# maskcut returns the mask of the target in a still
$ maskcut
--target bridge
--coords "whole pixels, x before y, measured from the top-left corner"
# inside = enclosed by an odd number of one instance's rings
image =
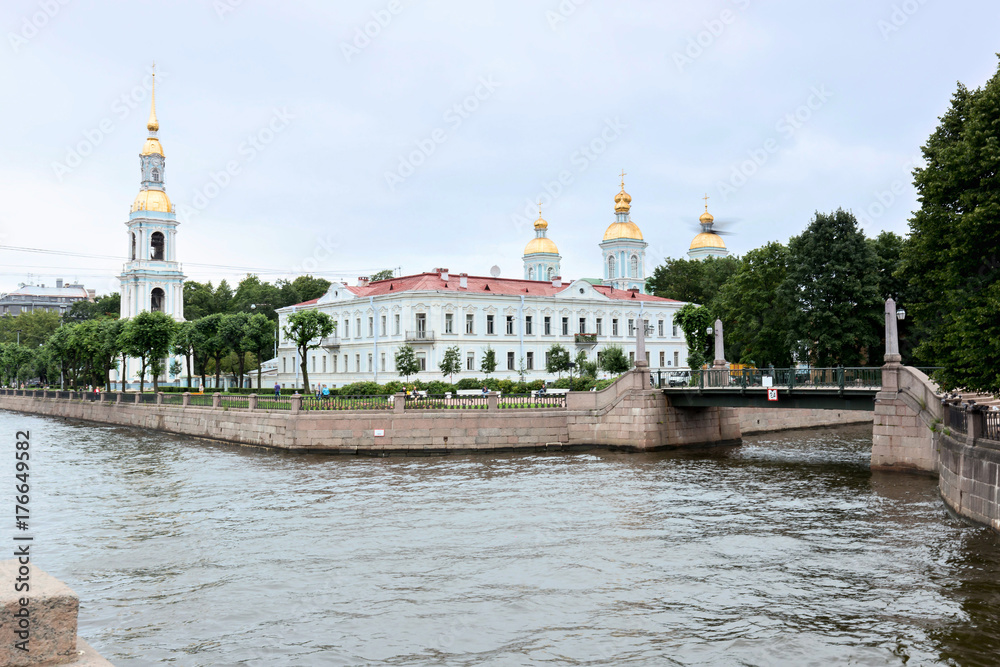
[[[742,369],[738,370],[714,369],[692,371],[689,385],[669,387],[669,378],[654,377],[654,386],[659,385],[672,407],[683,408],[710,407],[744,407],[766,409],[821,409],[874,411],[876,394],[882,389],[882,367],[839,367],[825,368]]]

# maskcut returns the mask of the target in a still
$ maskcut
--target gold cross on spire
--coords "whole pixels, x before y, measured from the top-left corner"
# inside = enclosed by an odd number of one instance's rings
[[[709,197],[706,192],[706,194],[704,198],[705,202],[705,211],[708,212],[708,203]]]
[[[538,203],[539,209],[539,218],[543,217],[542,216],[542,200],[540,199]]]
[[[156,117],[155,102],[155,62],[153,62],[152,69],[152,86],[151,105],[151,109],[147,127],[150,132],[155,132],[159,129],[158,121]]]
[[[621,176],[621,187],[624,192],[624,177],[627,175],[623,168]]]

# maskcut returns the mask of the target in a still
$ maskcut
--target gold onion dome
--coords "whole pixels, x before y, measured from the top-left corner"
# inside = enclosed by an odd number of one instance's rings
[[[643,240],[642,232],[638,226],[633,222],[616,222],[611,224],[607,229],[602,240],[607,241],[621,239]]]
[[[690,248],[692,250],[706,248],[726,249],[725,243],[718,234],[703,232],[697,235],[692,242]]]
[[[538,237],[533,239],[526,245],[524,255],[538,254],[542,253],[551,254],[558,254],[559,252],[555,243],[550,239],[546,237]]]
[[[537,230],[547,230],[548,224],[541,216],[540,213],[538,219],[534,223],[534,228],[537,232]]]
[[[710,224],[714,222],[714,217],[708,211],[706,206],[706,211],[700,216],[699,220],[701,224]]]
[[[615,197],[615,209],[616,213],[628,213],[630,210],[630,206],[632,199],[630,195],[624,190],[624,185],[622,182],[622,189]]]
[[[166,193],[160,190],[156,190],[150,189],[139,192],[131,208],[131,212],[142,211],[156,211],[168,213],[172,211],[172,205]]]

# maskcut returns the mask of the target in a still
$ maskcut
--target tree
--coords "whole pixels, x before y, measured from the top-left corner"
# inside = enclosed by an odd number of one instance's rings
[[[201,356],[203,363],[201,370],[202,384],[204,385],[208,359],[213,359],[215,367],[215,386],[219,387],[221,371],[221,361],[227,351],[225,343],[220,334],[220,330],[223,314],[215,313],[195,321],[195,334],[192,340],[194,347],[194,353],[196,357]]]
[[[684,334],[688,350],[687,363],[689,369],[694,370],[700,369],[707,361],[710,355],[709,348],[712,338],[707,332],[708,328],[712,326],[712,318],[709,309],[703,306],[699,307],[689,303],[680,308],[674,317],[674,321],[679,325]]]
[[[601,369],[614,376],[624,373],[630,369],[631,365],[622,347],[615,345],[608,345],[602,352],[599,358],[599,364]]]
[[[173,319],[164,313],[143,311],[124,324],[119,339],[121,349],[129,356],[140,360],[140,392],[144,391],[144,381],[147,368],[151,370],[153,377],[153,386],[154,392],[158,391],[158,375],[163,372],[162,361],[169,353],[176,324]]]
[[[96,321],[97,325],[94,333],[97,339],[95,347],[96,357],[96,365],[100,368],[105,390],[110,390],[111,386],[110,372],[116,365],[118,357],[122,351],[120,339],[124,326],[124,321],[116,318],[104,318]]]
[[[812,364],[822,367],[842,366],[859,366],[867,359],[881,361],[876,328],[883,319],[883,302],[879,299],[875,255],[851,213],[840,209],[830,214],[817,213],[805,231],[789,241],[789,268],[781,290],[781,297],[789,302],[789,316],[786,343],[800,361],[808,359]]]
[[[256,275],[248,274],[239,284],[233,298],[233,309],[238,312],[255,313],[264,313],[272,322],[277,322],[278,318],[274,308],[289,304],[281,304],[280,292],[275,286],[263,281]]]
[[[310,391],[310,386],[308,378],[307,359],[308,351],[319,347],[323,338],[330,336],[335,331],[335,326],[328,314],[315,310],[304,310],[293,313],[289,318],[283,332],[295,345],[300,357],[300,367],[302,371],[305,391]]]
[[[45,342],[60,325],[60,317],[58,313],[42,310],[25,312],[13,317],[9,316],[0,317],[0,342],[19,343],[29,349],[35,349]]]
[[[220,323],[219,335],[228,350],[232,351],[236,355],[238,382],[238,386],[242,388],[243,382],[247,349],[246,344],[247,325],[251,316],[244,312],[224,315]]]
[[[594,378],[596,377],[598,368],[598,363],[594,361],[589,360],[586,350],[581,349],[578,353],[575,359],[575,363],[579,371],[579,375],[581,378],[586,376]]]
[[[409,377],[419,372],[419,363],[414,350],[410,345],[405,344],[397,350],[394,356],[394,361],[397,372],[405,377],[407,382]]]
[[[197,333],[194,322],[183,322],[178,324],[175,333],[173,353],[184,357],[187,373],[187,385],[190,389],[192,385],[192,358],[195,354],[195,346]]]
[[[394,271],[391,269],[383,269],[373,274],[370,279],[370,282],[375,282],[384,280],[388,280],[394,278]]]
[[[181,375],[183,371],[183,368],[180,362],[175,358],[171,363],[169,369],[169,373],[171,377],[177,377]]]
[[[257,368],[258,390],[261,389],[261,362],[272,357],[272,351],[275,341],[275,324],[265,314],[257,313],[251,316],[246,326],[246,349],[256,356],[258,364]]]
[[[497,369],[497,363],[496,354],[491,346],[487,346],[481,360],[481,367],[480,369],[487,377]]]
[[[112,294],[99,297],[92,302],[88,300],[75,301],[63,315],[63,322],[80,322],[91,319],[106,318],[118,319],[120,312],[120,296],[117,292]]]
[[[561,344],[554,344],[547,350],[546,365],[546,371],[551,374],[560,374],[570,368],[570,354]]]
[[[736,271],[739,265],[738,260],[732,257],[710,257],[700,260],[678,259],[667,259],[664,264],[655,268],[652,275],[646,280],[646,291],[653,295],[701,305],[709,305],[718,293],[720,288]]]
[[[194,321],[215,313],[214,290],[211,282],[205,283],[200,283],[193,281],[185,281],[183,288],[184,318],[189,321]]]
[[[792,362],[791,353],[786,341],[786,324],[789,314],[789,300],[780,293],[788,272],[789,252],[787,247],[777,242],[772,242],[748,252],[740,259],[737,271],[722,287],[715,305],[724,324],[727,357],[731,359],[739,359],[740,363],[762,366],[772,364],[777,367],[790,367]]]
[[[446,349],[439,367],[443,375],[448,376],[450,381],[453,382],[453,374],[461,372],[460,348],[456,345]]]
[[[910,236],[903,253],[903,270],[913,290],[908,308],[919,338],[914,354],[920,361],[944,368],[934,376],[945,389],[961,388],[973,391],[1000,393],[1000,251],[1000,155],[997,148],[997,129],[1000,125],[1000,70],[981,89],[969,90],[961,83],[939,125],[922,148],[925,165],[913,172],[921,206],[909,222]]]

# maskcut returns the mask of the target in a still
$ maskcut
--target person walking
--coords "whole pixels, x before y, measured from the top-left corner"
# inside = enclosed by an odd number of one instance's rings
[[[280,398],[280,384],[276,382],[274,386],[274,394],[276,399]]]

